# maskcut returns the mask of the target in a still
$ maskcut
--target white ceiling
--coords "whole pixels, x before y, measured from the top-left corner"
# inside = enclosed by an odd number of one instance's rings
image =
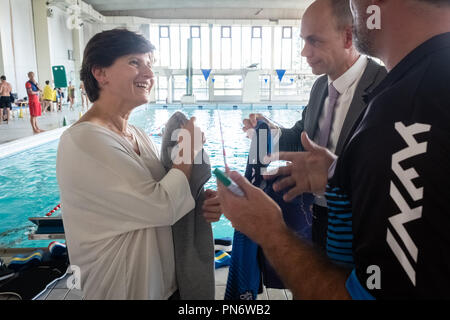
[[[268,8],[277,9],[281,8],[290,9],[303,9],[309,5],[312,1],[291,0],[209,0],[156,0],[85,0],[83,1],[90,4],[97,10],[100,11],[127,10],[165,9],[170,8],[206,8],[210,7],[219,8]]]
[[[160,19],[169,18],[193,18],[216,19],[220,18],[225,19],[299,19],[305,8],[314,0],[131,0],[82,0],[91,5],[102,14],[109,16],[114,15],[124,16],[131,15],[149,18],[156,18]]]

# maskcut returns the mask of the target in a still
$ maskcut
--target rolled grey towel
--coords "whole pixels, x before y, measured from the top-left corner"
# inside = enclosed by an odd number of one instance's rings
[[[192,195],[196,203],[195,208],[176,223],[172,227],[175,257],[175,264],[178,288],[182,300],[213,300],[215,296],[214,261],[214,245],[211,224],[204,219],[202,211],[202,206],[205,198],[203,185],[211,178],[211,169],[208,156],[203,149],[196,157],[203,157],[204,161],[195,161],[191,171],[190,186]],[[168,172],[172,166],[172,161],[171,156],[173,148],[177,145],[177,141],[172,141],[172,133],[177,129],[181,128],[188,120],[186,116],[181,112],[176,112],[170,118],[166,124],[162,139],[161,154],[161,162]]]

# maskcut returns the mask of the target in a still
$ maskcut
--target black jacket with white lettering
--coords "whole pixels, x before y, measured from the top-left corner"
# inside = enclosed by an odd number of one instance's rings
[[[329,180],[329,189],[341,190],[350,199],[352,211],[353,255],[357,278],[364,289],[377,299],[432,298],[450,298],[450,32],[432,38],[417,48],[401,61],[378,87],[366,97],[370,102],[366,112],[357,126],[338,160],[334,176]],[[372,277],[370,266],[379,266],[379,279]]]

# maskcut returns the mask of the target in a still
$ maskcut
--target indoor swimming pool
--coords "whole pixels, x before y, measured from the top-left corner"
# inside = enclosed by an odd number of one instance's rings
[[[46,247],[51,240],[28,240],[29,233],[33,231],[33,224],[28,221],[28,217],[44,217],[46,213],[53,209],[60,201],[55,169],[58,139],[50,142],[0,159],[0,247]],[[298,106],[280,107],[239,108],[225,107],[220,108],[228,164],[231,169],[244,173],[246,165],[250,142],[242,131],[242,120],[252,113],[261,113],[285,127],[290,127],[301,118],[302,107]],[[218,116],[216,108],[185,107],[181,110],[189,117],[193,116],[197,119],[196,123],[204,132],[207,140],[204,146],[209,155],[212,168],[224,168]],[[168,119],[179,108],[171,108],[144,106],[136,109],[130,116],[130,123],[142,128],[150,135],[159,148],[162,140],[158,135]],[[223,216],[220,221],[213,224],[214,237],[230,237],[234,234],[230,222]],[[206,188],[216,189],[215,179],[213,176],[206,185]]]

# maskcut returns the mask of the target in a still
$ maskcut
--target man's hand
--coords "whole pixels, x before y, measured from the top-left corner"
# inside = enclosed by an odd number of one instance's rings
[[[271,121],[261,114],[250,114],[248,119],[244,119],[243,122],[243,131],[247,133],[247,137],[251,139],[254,132],[254,130],[249,130],[255,128],[258,120],[262,120],[266,121],[269,125],[270,130],[271,129],[278,129],[278,126],[277,126],[271,122]]]
[[[328,170],[337,157],[325,148],[319,146],[310,140],[304,131],[301,136],[302,144],[306,152],[282,152],[269,157],[270,160],[285,160],[290,162],[287,166],[278,168],[274,173],[269,172],[264,175],[264,179],[269,180],[281,175],[286,177],[275,183],[273,186],[274,191],[278,191],[290,188],[288,192],[282,197],[286,201],[290,201],[299,195],[305,192],[311,192],[317,194],[321,194],[325,191],[328,179]]]
[[[246,235],[256,242],[262,245],[266,241],[268,241],[268,235],[274,234],[280,232],[284,232],[287,228],[283,219],[280,207],[260,189],[253,186],[243,177],[235,171],[231,171],[229,175],[232,180],[241,188],[245,195],[243,198],[235,195],[222,184],[218,180],[218,192],[221,206],[224,214],[231,222],[233,227]]]
[[[213,190],[209,189],[208,188],[205,192],[205,200],[202,207],[203,211],[203,215],[206,221],[210,223],[219,221],[222,214],[222,210],[220,204],[219,198],[217,192]]]
[[[309,244],[303,241],[292,231],[288,228],[284,222],[281,211],[277,204],[260,189],[253,186],[243,177],[236,172],[230,172],[230,176],[245,194],[244,198],[236,196],[218,181],[218,191],[220,200],[225,216],[232,222],[233,226],[259,244],[263,249],[265,255],[280,276],[283,282],[293,293],[295,299],[346,299],[350,298],[345,286],[349,271],[331,263],[320,254]]]

